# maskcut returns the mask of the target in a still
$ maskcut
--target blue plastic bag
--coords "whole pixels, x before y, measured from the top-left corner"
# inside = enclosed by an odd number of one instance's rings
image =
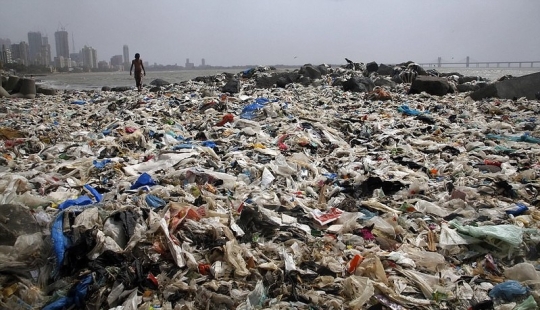
[[[520,203],[516,203],[517,207],[515,209],[509,210],[506,211],[506,214],[516,216],[518,216],[524,213],[529,210],[528,207]]]
[[[423,113],[419,111],[414,109],[410,109],[407,105],[400,105],[402,106],[398,107],[398,111],[404,114],[412,116],[415,116],[423,114]]]
[[[493,287],[493,289],[489,293],[490,298],[495,299],[502,299],[509,302],[517,299],[525,295],[529,292],[528,287],[522,286],[520,282],[513,280],[508,280]]]
[[[212,141],[207,140],[209,141],[204,141],[201,143],[202,145],[203,146],[211,148],[215,148],[216,147],[216,143]]]
[[[54,273],[57,274],[63,264],[65,252],[69,242],[65,236],[63,232],[63,216],[64,212],[63,211],[58,214],[53,223],[51,229],[51,239],[53,244],[53,248],[55,253],[56,262],[55,271]]]
[[[145,197],[145,200],[149,207],[156,208],[161,207],[166,205],[166,202],[162,199],[156,196],[149,194]]]
[[[76,101],[72,101],[71,104],[82,105],[86,104],[86,101],[82,100],[74,100]]]
[[[107,164],[111,162],[111,160],[110,159],[106,159],[102,161],[101,162],[96,160],[93,160],[93,164],[96,168],[101,169],[103,169]]]
[[[102,200],[102,195],[95,189],[89,185],[87,184],[85,184],[84,187],[86,189],[93,195],[96,200],[96,202],[101,202]]]
[[[58,310],[65,309],[69,308],[74,305],[79,309],[84,309],[84,300],[88,292],[88,288],[93,280],[92,275],[88,275],[83,279],[73,288],[69,291],[67,296],[60,298],[53,302],[42,308],[44,310]]]
[[[241,118],[246,119],[252,119],[256,116],[255,113],[258,110],[262,109],[269,101],[268,99],[263,97],[255,98],[255,102],[244,107],[240,115]]]
[[[94,203],[92,199],[85,195],[74,199],[69,199],[61,203],[58,207],[59,210],[63,210],[71,206],[80,206],[89,205]]]
[[[145,173],[144,172],[130,188],[131,189],[133,190],[146,185],[151,186],[156,184],[149,174]]]

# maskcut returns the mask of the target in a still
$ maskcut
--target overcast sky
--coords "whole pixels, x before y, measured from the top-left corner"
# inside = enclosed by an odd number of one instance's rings
[[[55,53],[54,32],[64,27],[70,38],[70,52],[72,52],[72,33],[77,52],[86,44],[97,50],[98,60],[109,60],[114,55],[121,55],[123,44],[129,45],[130,57],[139,51],[143,60],[151,63],[184,65],[186,58],[198,65],[203,57],[209,65],[272,65],[276,64],[297,65],[312,63],[344,64],[345,57],[357,62],[395,63],[410,60],[421,62],[435,61],[440,56],[445,60],[463,61],[467,55],[478,61],[540,60],[540,0],[376,0],[372,1],[356,0],[115,0],[0,0],[0,38],[9,39],[14,43],[28,40],[27,33],[34,30],[48,35],[53,57]]]

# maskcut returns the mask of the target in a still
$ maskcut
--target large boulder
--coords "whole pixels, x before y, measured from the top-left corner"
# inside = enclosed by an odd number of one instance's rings
[[[534,99],[536,98],[535,94],[540,91],[540,72],[496,82],[479,89],[472,93],[470,97],[475,100],[479,100],[486,98],[495,97],[505,99],[511,99],[525,97],[528,99]]]
[[[257,88],[271,88],[275,85],[279,87],[284,87],[288,84],[297,82],[300,76],[298,72],[292,71],[294,72],[286,72],[274,73],[269,75],[267,74],[263,74],[255,76],[255,82]],[[279,79],[279,85],[277,84]]]
[[[377,63],[375,62],[370,62],[366,64],[366,69],[368,73],[377,72],[379,67]]]
[[[233,94],[240,92],[240,82],[238,79],[234,78],[232,79],[230,79],[223,87],[221,92]]]
[[[10,204],[0,204],[0,212],[4,220],[0,221],[0,245],[4,245],[13,246],[20,235],[25,235],[40,232],[41,230],[35,218],[29,208],[20,205]]]
[[[323,76],[322,75],[318,67],[316,67],[310,64],[306,64],[302,66],[299,71],[299,74],[309,77],[311,79],[319,79]]]
[[[36,93],[42,94],[45,95],[56,95],[57,91],[56,89],[48,88],[44,87],[41,85],[36,85]]]
[[[394,67],[392,66],[387,65],[383,64],[380,64],[378,67],[377,73],[380,75],[386,75],[390,76],[394,74]]]
[[[317,68],[322,75],[327,75],[328,73],[328,68],[330,68],[326,65],[324,64],[320,64],[322,65],[317,66]]]
[[[151,84],[149,85],[158,86],[165,86],[170,84],[170,83],[162,79],[155,79],[149,83]]]
[[[447,80],[443,78],[424,75],[419,75],[414,80],[411,85],[409,92],[411,94],[417,94],[423,92],[425,92],[429,94],[434,95],[442,96],[447,94],[450,90],[450,85]]]
[[[343,82],[342,86],[344,91],[359,92],[368,92],[372,91],[375,86],[373,81],[370,78],[366,77],[353,77]]]
[[[458,91],[461,92],[466,92],[475,91],[479,89],[481,87],[478,85],[469,83],[465,83],[463,84],[459,84],[456,86]]]
[[[387,87],[391,89],[395,88],[397,83],[389,79],[381,77],[377,77],[379,78],[375,79],[374,84],[376,86]]]

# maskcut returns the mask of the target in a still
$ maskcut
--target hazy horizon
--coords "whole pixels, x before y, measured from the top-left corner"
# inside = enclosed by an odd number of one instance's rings
[[[54,32],[63,28],[69,33],[69,49],[72,54],[72,34],[77,53],[85,44],[97,50],[98,60],[109,61],[113,55],[122,55],[123,44],[129,45],[130,58],[137,52],[150,64],[183,65],[188,57],[197,66],[204,57],[208,65],[223,66],[261,65],[341,64],[345,63],[345,57],[358,62],[398,63],[410,60],[418,62],[435,62],[440,55],[445,61],[462,61],[468,56],[477,61],[540,61],[540,37],[535,33],[540,29],[539,4],[537,0],[504,1],[500,0],[458,0],[439,2],[428,0],[386,0],[371,2],[356,0],[210,0],[202,1],[162,0],[151,3],[143,1],[103,1],[34,0],[18,1],[0,0],[0,38],[16,43],[28,40],[27,33],[36,30],[48,36],[52,57],[56,57]]]

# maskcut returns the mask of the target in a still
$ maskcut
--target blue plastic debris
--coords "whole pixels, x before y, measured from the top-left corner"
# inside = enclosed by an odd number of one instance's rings
[[[147,196],[146,194],[145,200],[149,207],[155,208],[162,207],[166,205],[166,202],[162,199],[154,195],[148,194]]]
[[[144,172],[130,188],[131,189],[133,190],[146,185],[151,186],[156,184],[149,174],[145,173]]]
[[[111,160],[110,159],[106,159],[102,161],[93,160],[93,164],[96,168],[101,169],[103,169],[107,164],[111,162]]]

